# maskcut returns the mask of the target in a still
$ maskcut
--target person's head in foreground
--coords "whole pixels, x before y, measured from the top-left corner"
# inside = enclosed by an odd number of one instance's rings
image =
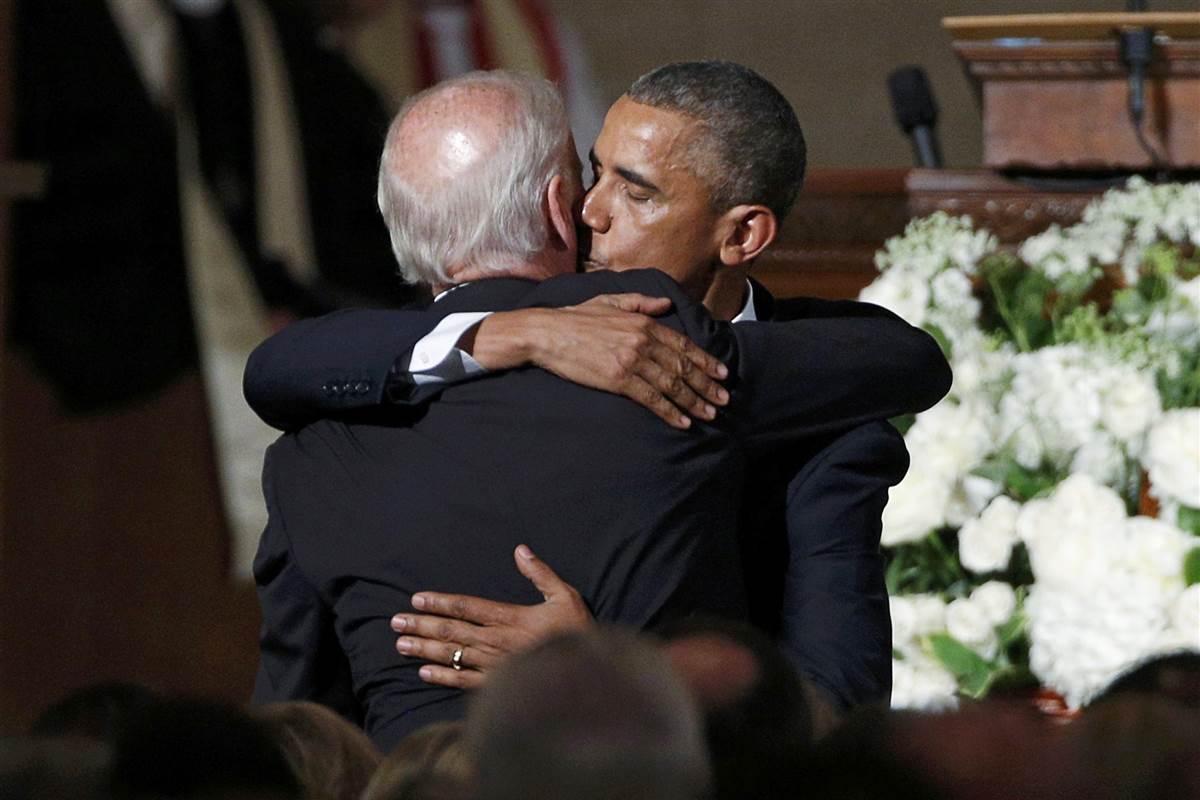
[[[691,618],[666,629],[665,653],[686,683],[703,713],[717,798],[792,797],[801,778],[799,766],[812,741],[812,720],[806,691],[794,668],[769,638],[747,624],[708,617]]]
[[[463,725],[461,721],[432,723],[406,737],[382,762],[362,795],[362,800],[455,800],[472,796],[470,786],[472,772],[462,741]]]
[[[574,212],[582,196],[579,161],[572,141],[561,96],[549,81],[514,72],[473,72],[442,83],[407,100],[389,128],[379,169],[378,201],[403,278],[411,283],[427,284],[436,291],[471,280],[504,275],[538,280],[576,270],[577,246]]]
[[[708,781],[708,768],[699,714],[686,689],[658,647],[634,632],[607,627],[556,636],[510,659],[492,675],[474,699],[467,720],[465,742],[476,771],[477,795],[481,800],[631,798],[668,800],[703,797]]]
[[[131,716],[115,745],[112,773],[112,795],[115,800],[134,800],[169,797],[191,800],[297,800],[302,796],[300,786],[281,750],[262,724],[242,711],[208,700],[188,698],[169,698],[155,702]]]
[[[778,227],[790,209],[804,178],[806,149],[799,123],[789,103],[766,79],[744,66],[722,61],[671,63],[641,76],[610,109],[592,152],[595,182],[585,198],[581,216],[591,235],[581,248],[588,269],[654,267],[669,273],[695,300],[707,297],[714,280],[741,282],[752,261],[775,239]]]
[[[253,709],[251,714],[264,724],[268,732],[279,746],[303,789],[305,800],[358,800],[381,760],[381,756],[362,730],[327,707],[312,702],[290,701],[267,704]]]

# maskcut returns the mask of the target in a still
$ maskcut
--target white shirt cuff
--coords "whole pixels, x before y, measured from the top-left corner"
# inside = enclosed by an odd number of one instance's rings
[[[411,352],[409,370],[413,380],[417,385],[459,382],[487,372],[470,354],[456,347],[467,331],[493,312],[480,312],[460,312],[449,314],[428,334],[416,343]]]

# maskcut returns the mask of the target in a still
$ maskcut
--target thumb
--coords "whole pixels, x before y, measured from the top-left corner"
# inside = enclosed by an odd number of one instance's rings
[[[535,555],[527,546],[522,544],[515,549],[515,560],[518,571],[530,581],[546,600],[551,600],[554,596],[570,590],[570,586],[566,583],[544,562]]]
[[[609,294],[597,296],[594,300],[599,303],[605,304],[624,311],[649,315],[659,315],[671,310],[671,301],[667,298],[646,296],[638,293],[625,293],[621,294]]]

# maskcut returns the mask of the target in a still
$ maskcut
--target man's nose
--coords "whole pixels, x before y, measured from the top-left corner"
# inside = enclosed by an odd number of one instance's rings
[[[607,231],[611,218],[602,196],[602,191],[598,185],[591,188],[584,197],[580,216],[584,224],[594,232],[603,233]]]

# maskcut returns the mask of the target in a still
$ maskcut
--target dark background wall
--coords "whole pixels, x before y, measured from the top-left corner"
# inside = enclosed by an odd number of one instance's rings
[[[1118,12],[1126,10],[1125,0],[661,0],[652,3],[645,0],[545,0],[562,18],[571,22],[586,42],[603,101],[611,102],[640,74],[664,62],[705,58],[726,58],[749,65],[771,79],[795,106],[808,139],[812,166],[904,166],[912,163],[909,145],[893,122],[885,82],[888,71],[904,64],[922,65],[928,72],[943,115],[938,125],[948,166],[975,167],[981,159],[980,121],[971,91],[940,23],[943,16],[1067,12]],[[1148,0],[1151,11],[1198,11],[1197,0]]]

